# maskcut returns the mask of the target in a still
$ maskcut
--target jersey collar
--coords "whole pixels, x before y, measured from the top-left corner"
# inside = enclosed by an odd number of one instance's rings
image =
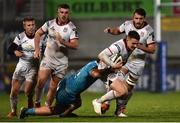
[[[57,19],[59,18],[57,16],[56,21],[57,25],[62,26],[68,24],[70,20],[69,20],[66,22],[65,23]]]

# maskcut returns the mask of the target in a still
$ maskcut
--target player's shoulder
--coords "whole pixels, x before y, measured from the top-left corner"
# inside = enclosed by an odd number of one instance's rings
[[[16,37],[19,39],[17,40],[22,40],[25,36],[26,38],[26,36],[25,32],[23,32],[19,33]]]
[[[95,60],[93,60],[91,61],[86,65],[97,65],[97,61]]]
[[[114,44],[116,44],[120,45],[124,44],[124,40],[122,39],[119,40],[114,42]]]
[[[121,51],[125,46],[125,44],[124,39],[121,39],[117,41],[112,44],[116,47],[117,47],[117,49]]]
[[[69,21],[68,25],[70,29],[71,27],[72,31],[74,29],[76,29],[76,27],[72,21]]]
[[[93,68],[97,67],[98,64],[96,60],[94,60],[90,61],[87,65],[86,63],[86,68],[90,69]]]
[[[56,22],[56,19],[52,19],[50,20],[49,20],[45,22],[47,25],[48,26]]]
[[[126,20],[124,23],[125,25],[129,25],[133,24],[133,20]]]
[[[150,33],[154,32],[153,31],[153,28],[148,24],[144,27],[144,31],[145,30]]]

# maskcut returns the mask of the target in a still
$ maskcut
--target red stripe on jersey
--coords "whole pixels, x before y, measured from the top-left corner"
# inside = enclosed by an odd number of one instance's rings
[[[108,49],[111,53],[112,54],[113,54],[111,50],[110,49],[109,47]]]
[[[41,27],[40,29],[45,33],[45,32]]]

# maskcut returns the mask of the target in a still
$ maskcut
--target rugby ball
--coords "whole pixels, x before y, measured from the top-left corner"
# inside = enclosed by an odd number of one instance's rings
[[[110,58],[115,64],[119,62],[123,62],[122,56],[119,54],[113,54]]]

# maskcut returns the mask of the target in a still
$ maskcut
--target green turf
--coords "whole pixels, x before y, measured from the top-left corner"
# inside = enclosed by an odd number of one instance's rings
[[[6,122],[16,121],[21,122],[19,121],[27,122],[31,121],[36,122],[36,121],[47,122],[96,122],[147,122],[180,122],[180,93],[170,92],[161,94],[157,93],[141,92],[135,92],[128,105],[127,110],[128,117],[126,118],[118,118],[113,115],[115,107],[115,103],[113,101],[110,109],[105,115],[101,116],[97,116],[94,112],[92,107],[91,100],[95,98],[96,97],[98,97],[102,94],[94,93],[87,93],[87,92],[82,94],[82,98],[83,102],[82,107],[74,112],[80,116],[76,118],[61,118],[54,116],[32,116],[27,118],[23,120],[21,120],[17,118],[10,119],[6,118],[6,116],[10,108],[9,107],[9,95],[6,94],[1,92],[0,95],[0,121],[8,121]],[[19,97],[19,103],[18,108],[22,107],[20,106],[25,106],[26,102],[25,103],[25,98],[22,93]]]

